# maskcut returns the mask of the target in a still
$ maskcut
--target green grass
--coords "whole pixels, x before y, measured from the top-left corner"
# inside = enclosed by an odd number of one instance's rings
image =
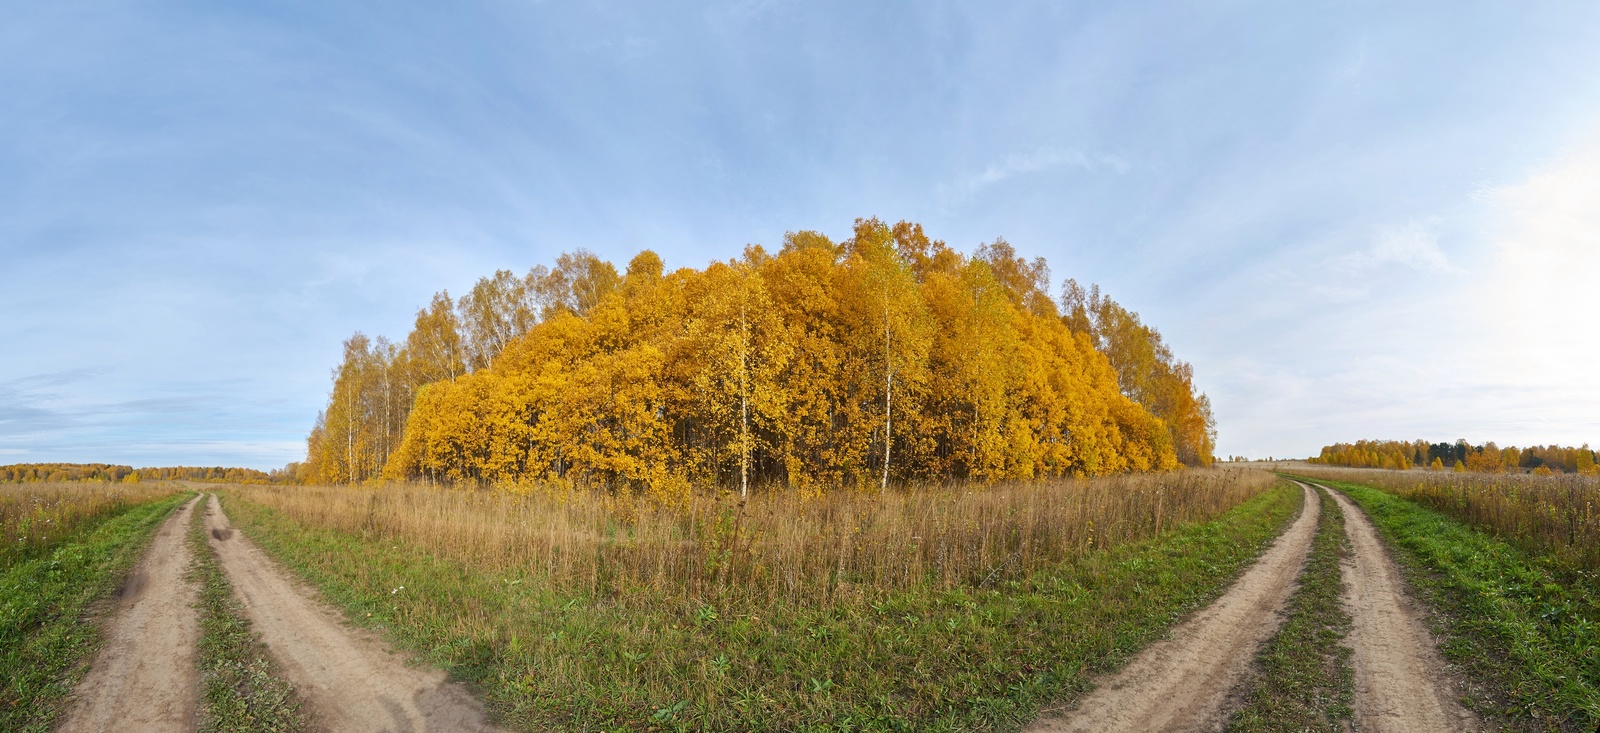
[[[627,588],[627,598],[560,595],[541,588],[537,575],[497,576],[433,557],[424,546],[398,545],[293,523],[272,510],[224,496],[232,519],[265,549],[314,584],[358,622],[385,630],[394,640],[475,685],[504,724],[523,730],[1017,730],[1044,707],[1082,694],[1094,674],[1114,669],[1192,610],[1213,601],[1300,510],[1301,492],[1285,483],[1205,524],[1181,527],[1144,542],[1099,551],[1057,568],[985,587],[876,594],[865,588],[832,604],[723,607],[700,605],[675,588]]]
[[[1232,717],[1227,730],[1243,732],[1292,731],[1346,731],[1352,719],[1353,676],[1350,664],[1351,650],[1342,643],[1352,624],[1343,607],[1340,560],[1348,554],[1343,517],[1335,500],[1318,490],[1321,506],[1319,526],[1297,590],[1286,605],[1287,618],[1258,658],[1258,676],[1242,708]]]
[[[264,646],[252,631],[242,606],[235,597],[215,554],[207,541],[204,526],[204,503],[192,514],[189,540],[195,563],[191,575],[200,585],[199,613],[202,636],[199,646],[199,661],[203,709],[200,730],[206,733],[292,732],[306,730],[292,687],[275,675]]]
[[[1600,725],[1600,583],[1594,575],[1571,569],[1546,556],[1529,552],[1437,512],[1379,490],[1352,483],[1317,480],[1345,492],[1372,519],[1422,601],[1435,612],[1435,633],[1441,636],[1443,654],[1466,673],[1472,687],[1465,702],[1477,712],[1505,726],[1521,730],[1595,731]]]
[[[193,494],[178,494],[129,508],[58,542],[49,552],[0,570],[0,731],[48,731],[61,710],[65,699],[84,672],[100,640],[95,602],[107,599],[142,554],[160,523]]]

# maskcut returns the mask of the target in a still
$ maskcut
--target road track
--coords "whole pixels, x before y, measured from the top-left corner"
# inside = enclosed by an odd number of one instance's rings
[[[1149,732],[1217,730],[1226,722],[1228,696],[1248,676],[1259,649],[1282,622],[1281,609],[1296,587],[1296,580],[1310,550],[1320,516],[1320,502],[1312,489],[1303,485],[1304,507],[1299,517],[1218,600],[1173,629],[1170,638],[1151,644],[1120,671],[1102,680],[1076,709],[1059,718],[1041,718],[1024,730],[1032,732],[1105,733],[1109,731]]]
[[[295,582],[248,539],[233,529],[214,494],[208,502],[205,520],[208,539],[246,612],[282,673],[308,707],[313,727],[340,733],[377,733],[389,731],[445,731],[466,733],[499,731],[487,722],[483,707],[463,686],[449,682],[444,672],[424,666],[413,666],[373,634],[349,625],[340,614],[314,599],[310,590]]]
[[[1346,640],[1352,651],[1355,690],[1354,703],[1357,729],[1365,733],[1453,733],[1480,729],[1479,721],[1459,704],[1436,643],[1428,630],[1421,608],[1408,596],[1402,577],[1364,513],[1349,499],[1337,491],[1329,491],[1343,513],[1351,551],[1341,566],[1345,589],[1344,605],[1354,624]]]
[[[200,498],[196,497],[177,509],[161,525],[147,549],[117,593],[115,607],[103,630],[103,644],[85,677],[73,691],[73,700],[59,729],[63,733],[102,733],[106,731],[139,731],[143,733],[192,733],[197,725],[199,686],[197,663],[200,630],[197,610],[198,586],[187,576],[192,557],[187,539],[190,518]]]

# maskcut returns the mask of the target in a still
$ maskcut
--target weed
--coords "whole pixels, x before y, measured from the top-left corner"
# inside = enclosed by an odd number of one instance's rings
[[[78,518],[76,533],[54,535],[46,550],[37,546],[30,557],[0,570],[0,731],[48,731],[61,711],[66,697],[87,670],[87,663],[100,643],[98,618],[105,609],[91,610],[94,603],[108,597],[139,558],[162,520],[190,495],[173,494],[170,488],[162,492],[167,496],[124,507],[120,512],[100,506],[95,520]]]
[[[1388,491],[1478,527],[1531,551],[1577,569],[1592,571],[1600,570],[1600,476],[1570,474],[1549,476],[1501,473],[1462,473],[1413,470],[1405,471],[1317,467],[1313,469],[1299,469],[1301,473],[1328,479],[1358,483]]]
[[[256,637],[218,562],[215,552],[207,542],[204,527],[205,505],[201,502],[193,513],[189,530],[189,543],[195,558],[192,577],[200,583],[199,615],[202,635],[199,648],[203,710],[200,730],[206,733],[296,732],[306,728],[291,686],[275,674],[264,645]]]
[[[231,493],[305,524],[355,533],[370,539],[422,546],[441,558],[452,558],[504,577],[538,576],[543,586],[564,592],[625,600],[633,588],[672,586],[684,595],[718,607],[857,599],[863,589],[882,591],[933,586],[945,590],[1012,581],[1091,550],[1152,537],[1166,526],[1209,520],[1271,486],[1273,477],[1260,471],[1192,470],[1174,473],[1008,484],[976,490],[968,486],[937,486],[879,493],[838,492],[818,499],[781,491],[754,495],[746,502],[726,494],[699,494],[681,506],[654,505],[601,493],[564,492],[556,495],[407,485],[375,490],[328,487],[238,487]]]
[[[94,482],[90,483],[43,483],[14,485],[0,484],[0,568],[44,554],[62,540],[90,529],[98,523],[135,505],[173,494],[178,490],[170,484],[127,484]]]
[[[1017,729],[1047,705],[1082,693],[1092,675],[1112,669],[1187,613],[1213,600],[1285,526],[1299,507],[1299,490],[1234,473],[1225,487],[1220,474],[1186,478],[1190,496],[1165,487],[1162,532],[1132,507],[1144,506],[1159,478],[1004,488],[995,493],[936,492],[804,502],[786,499],[754,500],[744,509],[748,536],[716,579],[706,575],[697,522],[721,515],[691,505],[681,516],[645,510],[606,544],[599,541],[607,520],[570,497],[565,505],[475,492],[311,489],[303,499],[270,489],[233,489],[224,498],[237,526],[362,622],[385,629],[397,642],[477,685],[499,717],[521,728],[578,730],[978,730]],[[1090,516],[1098,527],[1092,546],[1082,529]],[[994,570],[1019,552],[1010,570]]]
[[[1258,658],[1259,675],[1247,697],[1245,706],[1234,715],[1227,728],[1231,731],[1346,731],[1352,718],[1353,675],[1350,663],[1351,650],[1342,643],[1352,624],[1342,605],[1342,583],[1340,560],[1348,554],[1342,513],[1334,500],[1319,489],[1321,512],[1318,529],[1297,590],[1286,605],[1287,618]]]
[[[1387,492],[1354,483],[1329,481],[1363,508],[1391,549],[1419,598],[1434,611],[1434,624],[1445,657],[1464,671],[1473,687],[1465,702],[1480,713],[1518,730],[1594,731],[1600,724],[1600,590],[1591,577],[1579,577],[1557,557],[1529,551],[1444,514]]]

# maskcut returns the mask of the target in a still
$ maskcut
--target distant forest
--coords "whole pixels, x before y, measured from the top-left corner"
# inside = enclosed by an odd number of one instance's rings
[[[1489,473],[1520,471],[1546,474],[1565,473],[1600,474],[1596,454],[1587,444],[1577,448],[1550,445],[1521,448],[1510,446],[1502,448],[1491,442],[1474,446],[1463,439],[1452,443],[1430,443],[1426,441],[1359,441],[1353,444],[1341,443],[1324,447],[1318,457],[1310,459],[1313,463],[1351,467],[1396,469],[1425,468]]]
[[[127,465],[55,463],[31,463],[0,466],[0,483],[65,482],[91,481],[98,482],[136,482],[144,480],[180,480],[237,483],[262,483],[289,480],[289,475],[283,471],[264,472],[255,469],[231,467],[156,467],[134,468]]]
[[[1192,368],[1172,355],[1158,331],[1098,291],[1067,280],[1057,301],[1044,259],[1024,260],[1002,239],[964,255],[926,236],[919,224],[864,219],[843,243],[809,231],[788,234],[777,254],[752,244],[737,259],[667,272],[655,252],[641,251],[623,271],[580,249],[525,274],[499,271],[456,300],[442,291],[417,313],[413,330],[402,342],[356,334],[346,341],[328,402],[308,438],[308,460],[291,468],[305,482],[346,483],[382,478],[452,482],[565,481],[675,495],[695,486],[781,485],[804,490],[928,480],[989,480],[1171,469],[1211,464],[1215,435],[1209,400],[1195,388]]]

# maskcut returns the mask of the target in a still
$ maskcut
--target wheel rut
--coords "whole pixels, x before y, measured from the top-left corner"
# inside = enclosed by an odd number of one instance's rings
[[[1329,491],[1345,516],[1346,533],[1352,549],[1341,568],[1345,586],[1344,605],[1354,624],[1346,640],[1351,647],[1355,692],[1355,713],[1358,729],[1364,733],[1451,733],[1481,729],[1478,719],[1460,705],[1450,683],[1450,677],[1417,604],[1408,597],[1399,570],[1390,559],[1370,520],[1353,502],[1338,491]]]
[[[1226,722],[1226,705],[1231,693],[1248,674],[1259,649],[1283,621],[1280,611],[1296,587],[1296,580],[1310,551],[1320,515],[1320,502],[1313,490],[1302,484],[1305,505],[1299,517],[1220,599],[1173,629],[1170,638],[1151,644],[1120,671],[1102,679],[1094,690],[1066,717],[1039,719],[1024,730],[1037,732],[1178,731],[1219,730]]]
[[[313,728],[341,733],[377,733],[387,731],[500,731],[488,723],[482,705],[460,685],[449,682],[443,671],[411,665],[372,633],[348,625],[340,614],[315,600],[229,522],[214,494],[209,500],[205,518],[208,540],[252,623],[285,678],[307,705]]]
[[[197,726],[199,678],[197,664],[200,631],[197,611],[198,587],[186,577],[192,557],[186,537],[191,516],[201,498],[195,497],[178,509],[161,524],[147,549],[118,592],[114,608],[104,630],[104,642],[85,677],[73,691],[73,702],[58,730],[64,733],[97,733],[114,730],[162,733],[193,732]]]

